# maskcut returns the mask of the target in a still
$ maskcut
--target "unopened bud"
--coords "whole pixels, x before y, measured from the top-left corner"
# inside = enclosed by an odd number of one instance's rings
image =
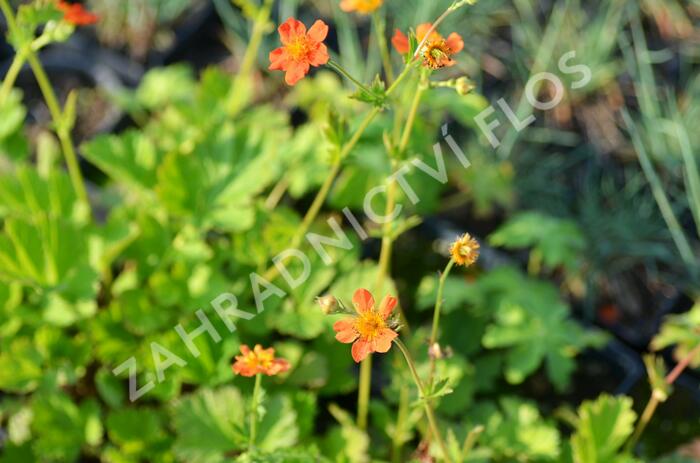
[[[428,353],[429,357],[433,359],[438,360],[445,358],[449,358],[453,356],[453,352],[450,346],[443,348],[437,342],[433,344],[428,348]]]
[[[472,92],[475,88],[474,84],[468,77],[464,77],[464,76],[457,79],[455,85],[455,89],[459,95],[465,96]]]
[[[428,350],[429,357],[438,360],[436,359],[440,359],[443,357],[443,353],[441,348],[439,344],[436,342],[431,345]]]
[[[327,315],[330,314],[337,313],[339,304],[337,300],[334,296],[330,295],[320,296],[316,299],[323,313]]]

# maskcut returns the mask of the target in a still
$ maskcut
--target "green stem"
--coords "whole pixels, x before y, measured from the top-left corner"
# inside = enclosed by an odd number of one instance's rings
[[[27,59],[41,90],[52,117],[55,128],[65,159],[72,184],[79,199],[90,208],[88,197],[71,137],[70,129],[65,126],[63,113],[58,102],[58,100],[48,77],[39,60],[32,51],[27,53]]]
[[[228,99],[228,111],[230,115],[236,115],[245,105],[243,95],[248,93],[245,90],[246,83],[254,69],[258,53],[267,28],[272,7],[273,0],[265,0],[259,9],[254,21],[251,37],[245,52],[238,72],[233,82]]]
[[[653,390],[651,396],[638,422],[634,432],[624,448],[630,452],[636,444],[651,420],[657,408],[661,401],[662,394],[657,393],[657,391]],[[671,387],[686,368],[687,368],[694,357],[700,355],[700,343],[695,347],[682,359],[677,364],[671,372],[666,376],[665,381]]]
[[[405,359],[419,392],[420,398],[423,401],[426,415],[427,416],[431,432],[438,444],[443,454],[443,459],[449,463],[453,463],[452,462],[449,452],[440,432],[434,412],[430,401],[426,399],[427,392],[420,378],[416,369],[415,364],[407,348],[399,338],[395,338],[394,342],[402,353]]]
[[[393,243],[392,228],[393,222],[388,220],[383,224],[382,237],[382,241],[378,267],[378,272],[375,287],[375,293],[379,293],[383,288],[385,279],[389,273],[389,269],[393,247]],[[369,401],[371,378],[371,356],[368,356],[362,363],[360,373],[360,386],[358,392],[358,414],[357,419],[358,425],[361,429],[365,429],[367,422],[367,408]],[[387,196],[385,210],[385,217],[390,216],[396,204],[396,180],[390,180],[387,189]],[[404,129],[404,135],[410,134],[414,123],[420,96],[415,98]],[[404,326],[409,327],[406,318],[402,311],[399,311],[400,317]],[[391,169],[393,173],[397,168],[397,162],[392,157],[391,162]],[[407,143],[400,146],[400,151],[405,150]],[[403,74],[407,74],[406,70]]]
[[[371,380],[372,356],[370,353],[361,363],[360,368],[360,374],[358,396],[357,426],[362,430],[366,430],[368,421],[369,400],[371,389]]]
[[[402,461],[402,448],[404,440],[405,422],[408,414],[409,396],[409,391],[406,386],[401,386],[399,400],[397,419],[393,437],[392,438],[392,463],[398,463]]]
[[[374,108],[363,120],[353,136],[343,147],[340,153],[334,162],[329,173],[306,214],[301,225],[292,239],[290,247],[294,249],[299,247],[305,235],[316,218],[327,197],[334,182],[341,169],[342,162],[352,150],[359,141],[361,137],[372,121],[380,112],[380,108]],[[279,275],[279,271],[277,266],[272,266],[265,272],[264,277],[268,281]]]
[[[50,81],[43,68],[32,46],[23,47],[23,52],[32,69],[50,112],[62,149],[72,184],[78,198],[90,210],[90,204],[71,138],[70,129],[66,127],[63,114]],[[16,31],[16,23],[13,11],[7,0],[0,0],[0,8],[5,16],[10,33]]]
[[[372,15],[373,25],[374,23],[374,29],[376,33],[382,61],[387,82],[391,83],[394,79],[393,67],[391,62],[391,58],[386,38],[385,20],[379,15],[378,10],[375,10]]]
[[[694,357],[700,355],[700,343],[695,348],[690,351],[681,361],[679,361],[672,371],[668,374],[665,380],[667,384],[672,385],[677,379],[683,371],[687,368]]]
[[[328,66],[355,84],[358,88],[362,89],[365,93],[372,94],[371,90],[353,76],[338,63],[330,59],[327,64]]]
[[[4,103],[9,95],[24,64],[26,60],[25,51],[17,51],[3,81],[2,86],[0,89],[0,104]]]
[[[258,373],[255,377],[255,382],[253,391],[253,395],[251,401],[250,420],[249,450],[255,447],[256,440],[258,416],[259,398],[261,388],[262,374]]]
[[[404,69],[386,91],[387,96],[391,95],[396,89],[399,85],[410,73],[409,71],[413,68],[413,64],[409,62],[404,68]]]
[[[643,412],[638,422],[633,435],[632,436],[625,447],[628,452],[632,450],[653,416],[660,402],[656,394],[653,393]]]
[[[426,88],[427,74],[422,73],[418,86],[414,95],[405,126],[402,135],[399,146],[399,154],[404,154],[410,140],[410,136],[415,122],[421,98]]]
[[[443,298],[444,286],[447,278],[455,263],[454,259],[450,259],[440,277],[438,286],[436,299],[434,309],[432,327],[429,345],[432,353],[433,346],[437,343],[441,311],[441,308],[443,304]],[[434,379],[435,365],[435,355],[430,355],[430,374],[428,383],[431,387]]]

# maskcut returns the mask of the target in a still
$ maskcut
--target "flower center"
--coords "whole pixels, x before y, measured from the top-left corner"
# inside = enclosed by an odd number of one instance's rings
[[[460,254],[465,257],[470,255],[472,251],[471,247],[467,246],[461,246],[460,249]]]
[[[308,53],[309,49],[308,42],[305,37],[297,37],[294,41],[290,43],[286,46],[287,52],[291,55],[293,59],[298,60],[305,58]]]
[[[380,333],[386,326],[384,319],[376,312],[372,310],[360,315],[356,321],[356,325],[355,327],[361,338],[371,340],[378,336]]]
[[[437,69],[443,67],[449,61],[452,51],[449,47],[444,39],[434,40],[427,42],[423,49],[423,56],[426,64],[433,69]]]

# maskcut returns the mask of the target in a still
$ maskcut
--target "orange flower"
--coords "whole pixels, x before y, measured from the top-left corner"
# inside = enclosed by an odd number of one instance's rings
[[[100,17],[84,9],[84,7],[80,4],[73,4],[60,0],[57,2],[57,8],[62,12],[66,21],[77,26],[88,25],[96,23]]]
[[[464,47],[464,43],[462,37],[458,34],[453,32],[446,39],[436,31],[433,30],[423,46],[421,52],[426,66],[433,69],[437,69],[454,65],[455,61],[451,59],[451,56],[460,52]],[[400,54],[404,55],[410,52],[409,39],[404,33],[397,29],[391,43]],[[416,30],[416,38],[420,44],[433,25],[429,23],[425,23],[418,26]]]
[[[341,0],[340,7],[343,11],[348,12],[356,11],[365,14],[372,13],[382,5],[383,0]]]
[[[285,80],[287,84],[292,86],[307,75],[311,66],[320,66],[330,61],[326,46],[322,43],[328,33],[328,27],[322,20],[317,20],[308,31],[303,23],[293,18],[289,18],[286,22],[279,26],[278,32],[283,46],[272,51],[269,55],[271,63],[268,69],[286,71]]]
[[[358,289],[353,296],[353,304],[358,316],[338,321],[334,324],[333,328],[336,333],[336,339],[343,343],[353,343],[351,351],[353,359],[359,363],[369,354],[375,352],[385,353],[390,349],[392,341],[399,335],[389,327],[388,320],[397,302],[396,298],[389,296],[385,297],[378,310],[375,310],[375,301],[370,292],[365,289]]]
[[[257,344],[252,351],[247,345],[240,345],[241,355],[235,357],[236,361],[232,366],[234,373],[247,377],[251,377],[260,374],[272,376],[285,372],[290,368],[289,362],[280,358],[275,358],[274,353],[274,348],[263,349],[261,345]]]

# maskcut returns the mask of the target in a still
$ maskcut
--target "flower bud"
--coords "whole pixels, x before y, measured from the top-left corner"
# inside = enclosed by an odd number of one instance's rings
[[[455,88],[458,94],[462,96],[465,96],[475,89],[475,86],[471,80],[468,77],[464,76],[457,79],[455,83]]]
[[[316,300],[320,307],[323,313],[327,315],[339,312],[338,311],[338,305],[339,305],[337,300],[334,296],[330,295],[326,295],[317,298]]]

